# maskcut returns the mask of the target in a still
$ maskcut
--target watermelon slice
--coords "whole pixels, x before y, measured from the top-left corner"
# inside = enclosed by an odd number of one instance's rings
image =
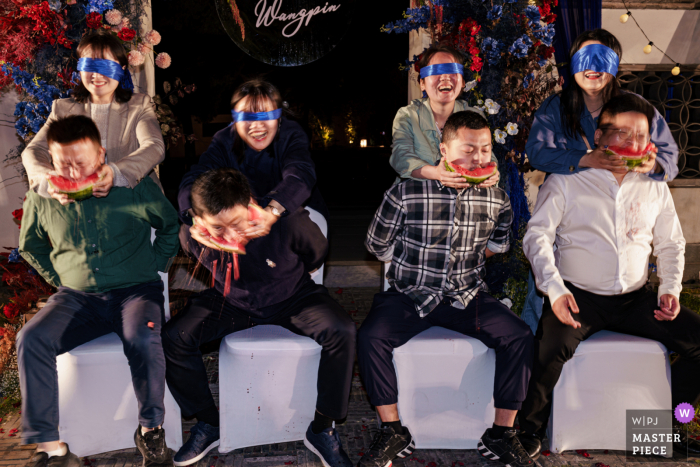
[[[263,218],[264,212],[263,208],[255,204],[249,203],[248,208],[249,221],[257,221]]]
[[[68,198],[78,201],[86,199],[92,196],[93,185],[100,180],[100,178],[97,173],[95,173],[79,181],[74,181],[58,175],[49,176],[48,181],[51,186],[60,193],[68,195]]]
[[[196,223],[196,219],[192,218],[193,224],[199,231],[202,236],[208,237],[208,240],[213,244],[220,250],[226,252],[237,254],[246,254],[244,244],[245,246],[245,242],[240,242],[235,240],[229,243],[226,239],[211,236],[210,232],[203,226]]]
[[[651,150],[654,144],[650,142],[644,149],[635,152],[629,148],[624,148],[616,146],[610,146],[604,151],[608,155],[617,155],[621,156],[622,160],[626,162],[626,166],[629,170],[639,166],[648,161]]]
[[[450,172],[455,172],[462,176],[468,183],[476,185],[482,183],[496,173],[497,169],[497,166],[495,162],[490,162],[483,167],[478,167],[472,170],[468,170],[460,166],[452,164],[445,160],[445,169]]]

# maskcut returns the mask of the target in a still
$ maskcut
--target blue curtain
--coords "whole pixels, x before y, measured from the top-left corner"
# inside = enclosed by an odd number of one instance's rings
[[[601,28],[602,20],[602,0],[559,0],[558,4],[553,11],[557,16],[555,24],[555,39],[554,43],[555,51],[555,58],[558,64],[566,61],[567,65],[559,68],[559,73],[567,82],[570,77],[570,70],[568,63],[570,61],[569,52],[572,43],[578,35],[587,30]]]

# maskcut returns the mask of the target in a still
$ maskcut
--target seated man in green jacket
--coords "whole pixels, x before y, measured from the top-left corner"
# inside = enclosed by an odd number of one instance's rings
[[[100,336],[116,332],[123,341],[139,406],[139,422],[134,441],[144,457],[144,466],[156,464],[173,465],[162,427],[164,417],[165,363],[160,334],[164,318],[163,283],[157,271],[166,271],[179,246],[177,213],[153,180],[147,177],[133,189],[116,187],[104,198],[91,197],[62,206],[57,200],[44,198],[29,190],[26,197],[20,235],[19,253],[50,283],[59,289],[18,335],[17,352],[22,398],[22,440],[24,444],[38,443],[38,451],[29,464],[33,467],[79,467],[79,459],[59,440],[58,387],[56,357]],[[82,181],[97,171],[106,162],[99,132],[92,120],[84,116],[69,116],[50,123],[46,136],[56,173],[70,181]],[[156,230],[156,241],[151,243],[151,228]]]

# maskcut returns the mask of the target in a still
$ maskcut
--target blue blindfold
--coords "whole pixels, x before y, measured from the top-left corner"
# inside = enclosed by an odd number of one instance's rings
[[[234,123],[244,121],[259,121],[276,120],[280,118],[282,114],[282,109],[277,109],[272,111],[266,112],[251,113],[232,110],[232,114]]]
[[[571,67],[571,71],[572,75],[587,70],[591,70],[597,72],[604,72],[616,76],[618,70],[619,60],[619,56],[610,48],[601,44],[591,44],[577,51],[572,58]]]
[[[121,66],[115,61],[104,59],[96,59],[84,57],[78,60],[77,70],[94,73],[98,73],[104,76],[118,81],[122,89],[133,91],[134,88],[130,72],[121,68]]]
[[[463,76],[464,72],[464,68],[461,64],[455,63],[446,63],[444,64],[439,64],[427,66],[420,69],[420,78],[423,79],[429,76],[437,75],[450,74],[459,74]],[[423,97],[427,97],[427,93],[423,90]]]

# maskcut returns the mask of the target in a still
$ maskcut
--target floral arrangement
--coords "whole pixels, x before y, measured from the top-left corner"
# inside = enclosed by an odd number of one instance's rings
[[[19,404],[20,396],[15,347],[16,336],[25,321],[25,314],[32,310],[39,300],[52,294],[54,290],[20,255],[17,249],[6,248],[7,252],[0,252],[0,270],[2,274],[0,281],[0,305],[2,312],[0,316],[0,416]],[[16,222],[20,225],[23,213],[22,209],[17,209],[12,214]]]
[[[558,0],[536,0],[537,5],[525,4],[516,0],[420,0],[420,6],[407,10],[402,19],[388,23],[381,30],[388,33],[402,33],[422,29],[427,29],[433,42],[446,43],[460,50],[464,56],[465,99],[473,106],[483,110],[492,128],[494,137],[494,153],[497,157],[501,174],[500,184],[508,193],[514,211],[513,235],[517,245],[521,239],[530,216],[525,190],[527,185],[522,174],[530,170],[524,150],[535,112],[542,102],[561,84],[559,78],[552,73],[556,65],[553,61],[554,22],[557,16],[551,12]],[[496,294],[503,294],[506,280],[511,278],[508,288],[522,296],[523,284],[527,277],[527,260],[515,246],[508,255],[498,255],[490,260],[488,283]],[[418,55],[400,67],[405,70],[417,70]]]

